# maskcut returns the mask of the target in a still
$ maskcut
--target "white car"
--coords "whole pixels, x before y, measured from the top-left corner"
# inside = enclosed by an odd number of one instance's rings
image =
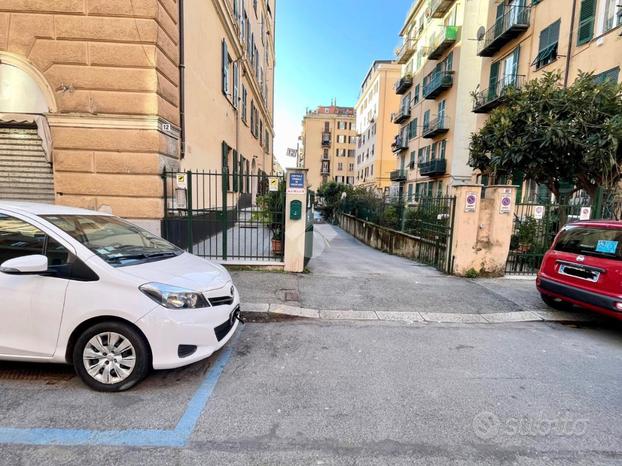
[[[130,388],[145,377],[151,369],[170,369],[190,364],[208,357],[223,346],[232,337],[239,323],[239,295],[228,272],[220,265],[195,256],[140,228],[117,217],[103,213],[54,205],[0,201],[0,360],[70,363],[87,386],[102,391],[120,391]]]

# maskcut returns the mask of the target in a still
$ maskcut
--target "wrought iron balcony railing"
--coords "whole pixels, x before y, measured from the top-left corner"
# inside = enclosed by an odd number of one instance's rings
[[[400,109],[400,111],[392,114],[392,122],[396,124],[399,124],[407,120],[411,116],[411,112],[410,107],[404,107]]]
[[[399,135],[397,135],[394,140],[394,141],[391,146],[394,153],[398,153],[404,150],[408,149],[408,145],[406,141]]]
[[[424,84],[422,92],[424,99],[434,99],[444,91],[452,87],[453,83],[453,71],[440,71],[438,72],[434,72],[428,75],[424,80]]]
[[[395,89],[396,94],[401,95],[402,95],[412,86],[413,82],[413,80],[412,75],[405,75],[397,81],[396,82],[394,87]]]
[[[511,40],[519,35],[529,28],[531,7],[529,6],[511,6],[501,17],[497,19],[492,27],[487,30],[483,37],[479,39],[478,50],[478,55],[484,57],[491,57],[507,43]]]
[[[399,182],[406,181],[407,177],[406,170],[402,169],[397,169],[399,170],[395,170],[390,173],[390,180],[394,182]]]
[[[487,89],[474,93],[474,98],[473,113],[487,113],[502,104],[505,97],[510,89],[520,89],[523,85],[525,81],[525,76],[517,75],[510,75],[502,77],[494,85]]]
[[[447,133],[449,130],[449,116],[443,115],[430,121],[426,124],[424,124],[422,134],[422,138],[432,138],[438,135]]]
[[[445,175],[446,171],[446,159],[436,159],[430,161],[424,162],[419,164],[419,168],[421,176],[431,176],[429,177]]]
[[[440,31],[435,34],[431,39],[429,48],[428,49],[428,58],[432,60],[437,60],[450,48],[455,44],[458,39],[459,31],[459,26],[442,26]]]

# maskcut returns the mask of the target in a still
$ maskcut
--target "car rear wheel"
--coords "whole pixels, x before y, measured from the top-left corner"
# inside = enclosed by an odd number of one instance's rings
[[[138,383],[148,374],[150,367],[150,355],[148,346],[143,336],[130,326],[119,322],[103,322],[90,327],[80,335],[73,350],[73,363],[77,373],[85,384],[98,391],[115,392],[126,390]]]
[[[558,310],[568,310],[573,306],[569,303],[565,302],[561,300],[557,300],[554,298],[544,294],[541,294],[541,297],[544,303],[548,305],[548,306]]]

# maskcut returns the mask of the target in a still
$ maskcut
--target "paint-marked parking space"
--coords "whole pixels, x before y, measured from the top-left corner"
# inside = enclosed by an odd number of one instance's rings
[[[0,366],[0,398],[4,401],[0,405],[0,444],[65,445],[183,446],[191,434],[228,360],[236,340],[235,336],[222,350],[207,360],[188,367],[175,370],[154,372],[138,386],[127,392],[112,394],[95,392],[84,386],[69,367],[63,366],[4,363]]]

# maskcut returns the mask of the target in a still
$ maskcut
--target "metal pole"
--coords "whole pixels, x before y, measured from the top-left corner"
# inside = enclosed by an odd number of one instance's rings
[[[188,252],[193,253],[193,233],[192,229],[193,225],[193,205],[192,182],[192,174],[191,170],[186,172],[187,180],[187,234],[188,248]]]
[[[227,231],[228,227],[227,208],[227,201],[228,179],[228,168],[223,166],[222,181],[222,219],[221,217],[223,231],[222,232],[223,254],[223,260],[227,260]]]

